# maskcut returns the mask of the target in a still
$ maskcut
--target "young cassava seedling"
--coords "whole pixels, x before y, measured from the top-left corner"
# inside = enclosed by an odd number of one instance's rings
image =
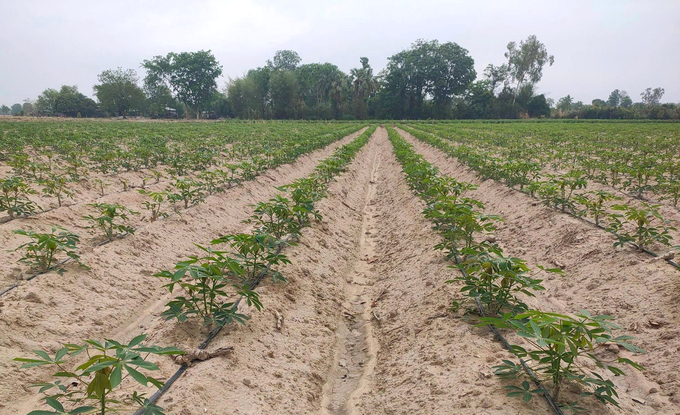
[[[20,177],[14,176],[7,179],[0,179],[0,212],[5,212],[12,218],[19,216],[28,216],[35,213],[40,207],[28,199],[28,195],[37,193]]]
[[[619,345],[634,353],[644,353],[644,351],[628,343],[629,336],[614,336],[613,331],[621,328],[612,322],[612,317],[605,315],[594,316],[583,310],[574,317],[558,314],[531,310],[515,315],[508,313],[500,317],[483,318],[480,326],[491,324],[499,328],[515,330],[518,335],[527,340],[533,349],[515,345],[511,346],[513,354],[533,366],[533,370],[541,380],[549,381],[552,397],[557,402],[564,383],[571,382],[578,384],[584,389],[582,396],[592,396],[603,403],[618,406],[616,389],[614,383],[605,379],[598,373],[587,369],[582,360],[590,360],[595,366],[609,371],[616,376],[625,374],[620,368],[602,360],[594,353],[597,346],[608,343]],[[505,360],[503,364],[495,367],[495,373],[506,378],[520,378],[526,374],[520,364]],[[522,392],[523,388],[509,385],[510,396],[522,396],[525,401],[531,400],[532,395],[542,391]],[[642,371],[642,366],[626,358],[618,357],[616,361]]]
[[[151,404],[143,395],[136,392],[126,398],[120,398],[116,392],[123,384],[136,382],[144,386],[151,384],[160,389],[164,385],[158,380],[142,372],[159,370],[157,365],[147,360],[150,355],[179,355],[185,353],[177,348],[167,347],[149,346],[142,343],[147,336],[143,334],[134,338],[127,344],[108,339],[101,342],[93,340],[85,340],[83,344],[65,344],[53,356],[42,350],[35,350],[36,358],[15,358],[14,360],[23,363],[22,368],[45,367],[54,367],[57,371],[53,376],[58,380],[32,385],[39,388],[39,393],[45,394],[45,403],[53,410],[38,410],[30,412],[29,415],[51,415],[95,413],[101,415],[126,412],[130,413],[139,408],[145,408],[145,414],[160,415],[164,413],[162,408]],[[87,360],[74,369],[69,369],[68,358],[74,358],[82,354],[87,355]]]
[[[104,234],[107,240],[112,240],[114,236],[125,233],[134,234],[135,229],[128,224],[128,214],[136,215],[140,214],[119,204],[95,203],[86,205],[94,208],[98,216],[88,215],[83,218],[93,223],[89,228],[100,229]]]
[[[616,234],[618,241],[613,245],[620,248],[629,242],[635,243],[639,251],[643,251],[654,243],[659,243],[665,246],[671,246],[672,237],[668,232],[676,229],[670,225],[670,221],[664,219],[659,212],[660,205],[653,205],[643,202],[641,208],[624,204],[612,206],[612,210],[624,212],[621,214],[611,214],[608,230]],[[631,233],[624,228],[624,223],[627,223],[635,228]]]
[[[86,267],[80,260],[76,245],[80,240],[78,235],[69,231],[62,227],[53,225],[51,233],[38,233],[34,231],[18,230],[12,232],[16,234],[26,236],[32,240],[21,245],[14,250],[26,250],[24,256],[19,261],[33,266],[38,270],[42,272],[48,271],[56,261],[55,255],[62,253],[76,261],[80,266]],[[59,269],[60,274],[64,272],[64,269]]]

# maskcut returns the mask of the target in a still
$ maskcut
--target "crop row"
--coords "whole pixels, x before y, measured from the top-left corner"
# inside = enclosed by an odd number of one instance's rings
[[[279,282],[286,278],[275,268],[291,261],[281,252],[284,246],[292,244],[301,237],[301,230],[322,218],[314,204],[327,195],[328,184],[343,171],[361,148],[366,144],[375,130],[375,126],[368,129],[350,143],[337,149],[333,155],[319,163],[314,173],[280,188],[281,194],[267,201],[255,204],[252,216],[244,222],[254,225],[251,232],[225,235],[212,241],[209,246],[196,245],[202,253],[178,262],[174,268],[158,272],[154,276],[164,281],[164,287],[177,296],[167,303],[162,315],[165,320],[176,320],[180,323],[199,317],[212,330],[207,341],[201,345],[203,349],[224,326],[233,322],[245,323],[249,317],[239,312],[239,304],[243,301],[260,311],[263,305],[255,288],[263,278],[269,277]],[[109,339],[103,341],[87,340],[80,344],[66,344],[52,356],[45,351],[36,351],[37,358],[16,358],[26,367],[46,366],[55,367],[54,381],[38,384],[40,393],[45,393],[45,403],[53,410],[35,411],[28,415],[102,413],[137,409],[138,414],[153,415],[164,414],[163,409],[155,405],[155,400],[136,392],[125,398],[114,392],[127,379],[144,385],[153,384],[160,389],[164,384],[145,373],[159,368],[147,359],[150,355],[174,355],[183,353],[180,349],[143,345],[146,335],[142,334],[125,344]],[[69,369],[69,359],[82,354],[87,354],[87,361],[74,369]]]
[[[481,315],[480,326],[488,325],[507,330],[525,340],[530,346],[508,345],[510,352],[520,359],[520,364],[506,359],[495,367],[495,373],[507,379],[519,379],[522,383],[507,386],[509,396],[517,396],[528,402],[535,395],[544,395],[563,408],[574,410],[583,409],[577,401],[562,402],[560,393],[566,383],[579,385],[583,396],[590,396],[605,404],[618,405],[615,385],[599,373],[588,369],[591,363],[616,375],[626,374],[620,368],[602,360],[595,353],[596,349],[607,344],[619,344],[633,352],[643,352],[628,342],[629,336],[614,336],[613,331],[619,328],[608,315],[595,315],[582,311],[576,315],[564,315],[531,309],[522,299],[545,289],[536,274],[542,272],[560,273],[560,270],[540,267],[538,271],[532,270],[523,259],[505,255],[502,249],[488,237],[496,228],[495,224],[503,218],[485,212],[483,203],[464,194],[477,186],[440,174],[437,169],[416,152],[412,146],[392,128],[387,129],[398,159],[402,166],[409,186],[426,204],[423,214],[432,221],[442,240],[434,248],[443,251],[461,275],[446,282],[460,284],[463,295],[478,303]],[[618,363],[642,369],[639,365],[628,359],[618,357]],[[453,305],[454,310],[463,304],[457,301]],[[532,388],[530,380],[537,381],[537,386]]]
[[[154,179],[158,181],[163,175],[162,170],[171,177],[179,177],[198,172],[203,175],[209,175],[210,169],[216,166],[233,174],[238,170],[244,176],[294,160],[300,155],[328,144],[360,128],[359,124],[347,124],[340,128],[332,124],[211,124],[219,136],[193,137],[182,137],[185,128],[193,128],[188,124],[177,124],[177,129],[164,137],[146,133],[144,129],[131,136],[118,136],[120,123],[86,123],[46,122],[24,123],[0,123],[0,135],[3,139],[0,154],[12,171],[11,175],[2,179],[3,199],[18,194],[27,199],[27,195],[38,193],[32,188],[38,186],[44,196],[55,198],[60,207],[63,199],[73,197],[73,183],[85,180],[93,171],[104,175],[132,171],[149,170],[141,186]],[[94,178],[94,184],[102,193],[110,183],[106,178]],[[19,214],[30,214],[40,208],[25,206]],[[0,211],[9,211],[12,206],[0,201]],[[120,178],[123,189],[127,190],[129,183]],[[98,134],[102,128],[107,134]],[[241,162],[229,164],[233,159]],[[179,134],[179,138],[173,138],[173,134]],[[83,129],[83,125],[93,129]]]
[[[212,193],[226,186],[252,179],[265,170],[293,161],[301,155],[325,146],[357,130],[361,125],[353,124],[348,127],[330,132],[321,131],[317,133],[309,131],[303,135],[292,133],[292,129],[287,125],[289,137],[285,138],[278,135],[267,135],[259,138],[259,143],[241,140],[239,144],[255,155],[236,163],[219,163],[211,158],[204,164],[192,159],[199,153],[187,153],[186,159],[179,153],[175,155],[170,167],[166,172],[170,177],[170,188],[161,195],[150,194],[151,200],[163,197],[171,202],[184,201],[185,208],[189,206],[187,198],[198,199],[197,194]],[[60,207],[65,198],[74,198],[72,183],[83,180],[91,165],[84,166],[81,157],[73,157],[74,161],[79,164],[78,168],[64,167],[58,162],[46,162],[28,161],[28,156],[22,153],[11,162],[14,171],[13,175],[0,179],[0,213],[6,213],[10,219],[19,216],[28,216],[40,212],[42,208],[28,197],[38,193],[33,183],[40,185],[42,195],[54,198]],[[146,187],[147,181],[155,180],[158,184],[163,174],[154,169],[144,181],[141,187]],[[93,179],[102,196],[105,196],[105,189],[110,183],[105,179]],[[122,179],[123,191],[131,189],[128,182]],[[199,171],[195,178],[185,176],[194,171]],[[212,151],[219,151],[219,147],[215,147]],[[17,158],[23,160],[19,164]],[[178,164],[180,157],[182,162]]]
[[[640,197],[650,193],[677,206],[680,196],[680,150],[677,145],[680,132],[676,124],[635,125],[627,124],[603,125],[590,125],[586,124],[565,126],[555,125],[498,125],[493,128],[474,126],[418,125],[420,129],[440,135],[454,142],[476,148],[489,156],[487,163],[506,164],[510,161],[533,164],[532,168],[549,174],[551,169],[579,173],[586,179],[612,186]]]
[[[217,168],[199,173],[197,178],[175,178],[164,191],[148,191],[140,188],[138,192],[147,197],[142,203],[142,208],[147,211],[150,223],[174,214],[182,214],[182,207],[186,209],[203,201],[206,196],[222,192],[229,187],[254,178],[268,168],[277,167],[279,164],[254,168],[251,163],[245,161],[238,164],[228,165],[226,169]],[[31,275],[29,279],[58,267],[70,260],[79,260],[76,244],[80,242],[80,236],[58,225],[53,225],[50,233],[40,233],[30,230],[14,230],[15,233],[28,237],[29,241],[15,248],[24,252],[24,256],[18,261],[28,264],[36,273]],[[138,227],[132,225],[131,217],[140,213],[119,203],[89,203],[90,213],[82,218],[88,222],[87,228],[94,229],[103,239],[103,243],[110,242],[115,238],[135,233]],[[0,182],[0,188],[4,192],[0,196],[0,211],[6,209],[11,219],[19,215],[28,215],[37,213],[38,207],[25,195],[32,190],[17,176]],[[326,138],[314,140],[314,146],[304,147],[311,151],[328,144]],[[331,136],[336,139],[344,136],[349,132],[344,130]],[[18,286],[18,283],[1,291],[1,295]],[[68,258],[58,261],[57,254],[65,254]],[[291,161],[297,158],[301,154],[297,154]],[[63,268],[58,268],[58,272],[63,272]]]
[[[538,198],[547,206],[552,206],[563,212],[582,218],[590,218],[596,224],[617,236],[616,247],[631,243],[641,251],[646,251],[656,245],[673,248],[673,237],[671,232],[676,230],[672,221],[662,216],[660,212],[661,205],[642,202],[637,205],[616,202],[622,199],[609,191],[599,190],[584,191],[588,185],[587,175],[581,170],[572,170],[563,174],[540,175],[540,167],[537,163],[519,158],[501,159],[490,156],[483,150],[467,145],[454,145],[448,140],[429,132],[404,126],[400,126],[416,138],[433,146],[455,158],[475,171],[483,180],[488,179],[504,182],[509,186]]]

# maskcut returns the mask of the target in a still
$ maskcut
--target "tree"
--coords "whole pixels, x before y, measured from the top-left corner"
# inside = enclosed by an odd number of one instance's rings
[[[210,50],[206,51],[201,50],[197,52],[170,53],[166,56],[156,56],[151,60],[144,60],[142,66],[148,71],[145,80],[145,87],[154,89],[164,85],[173,91],[176,98],[195,110],[197,119],[200,118],[200,112],[201,104],[209,101],[217,89],[216,79],[222,74],[222,67],[216,60]]]
[[[22,112],[23,108],[21,104],[17,103],[16,103],[12,105],[11,110],[11,115],[20,115]]]
[[[531,98],[527,105],[529,116],[534,117],[542,117],[540,116],[549,117],[550,115],[550,106],[543,93],[535,96]]]
[[[4,105],[0,106],[0,115],[9,115],[11,111],[11,110],[8,106]]]
[[[607,101],[608,106],[615,108],[619,106],[621,102],[621,94],[619,89],[615,89],[615,90],[611,92]]]
[[[35,106],[36,111],[41,115],[47,116],[51,116],[55,115],[55,103],[60,92],[55,89],[49,88],[44,90],[42,94],[38,96]]]
[[[491,89],[495,93],[497,87],[506,83],[509,75],[508,70],[508,65],[504,64],[497,66],[492,65],[494,64],[489,64],[484,71],[484,75],[490,82]]]
[[[296,69],[301,61],[301,59],[297,52],[290,50],[280,50],[276,52],[272,62],[268,60],[268,66],[269,66],[276,70],[287,70],[292,71]]]
[[[139,111],[143,108],[146,98],[144,93],[138,85],[139,78],[136,72],[132,69],[124,70],[119,67],[118,69],[106,70],[99,74],[98,79],[100,84],[94,86],[93,89],[103,109],[110,114],[126,117],[130,110],[135,110]]]
[[[96,102],[79,92],[77,86],[73,86],[63,85],[60,90],[54,102],[54,111],[55,115],[59,114],[70,117],[93,117],[99,115],[99,111]]]
[[[570,111],[572,108],[573,102],[573,98],[569,95],[567,95],[559,100],[557,105],[557,109],[564,112]]]
[[[469,56],[467,50],[452,42],[447,42],[434,49],[433,63],[430,75],[431,79],[431,85],[427,92],[432,95],[435,111],[439,117],[443,117],[446,109],[451,104],[453,96],[463,94],[476,77],[473,58]]]
[[[367,104],[368,98],[372,96],[376,90],[376,84],[371,66],[370,66],[368,57],[361,57],[360,61],[363,67],[351,69],[350,74],[352,78],[353,91],[352,94],[352,104],[354,115],[357,119],[365,119],[367,116]]]
[[[410,49],[398,53],[390,57],[386,68],[381,74],[382,86],[378,100],[381,106],[390,118],[420,118],[426,116],[424,103],[427,97],[432,97],[435,116],[442,117],[452,101],[454,95],[461,94],[465,91],[476,77],[473,59],[468,55],[468,51],[454,43],[449,42],[441,45],[437,40],[427,41],[421,39],[413,43]]]
[[[504,55],[508,60],[508,71],[513,81],[516,82],[515,93],[515,99],[524,83],[536,84],[542,77],[542,70],[547,62],[551,67],[554,62],[554,56],[548,54],[547,49],[544,44],[539,41],[535,35],[531,35],[524,41],[520,41],[519,48],[515,42],[509,42],[507,46],[507,51]]]
[[[491,118],[493,111],[493,104],[495,97],[493,91],[493,81],[489,80],[485,80],[472,83],[467,91],[463,102],[459,103],[459,107],[463,113],[458,115],[464,118],[476,119]]]
[[[24,99],[24,103],[22,106],[22,111],[24,116],[31,116],[35,114],[35,111],[33,103],[28,99]]]
[[[297,79],[291,71],[276,71],[271,75],[270,82],[270,92],[273,117],[277,119],[297,118],[299,113],[300,103],[300,99],[299,84]]]
[[[601,99],[593,99],[591,103],[593,107],[605,107],[607,104],[608,103]]]
[[[623,108],[629,108],[633,105],[633,101],[632,100],[626,91],[621,91],[621,95],[620,106]]]
[[[650,106],[658,105],[661,99],[665,92],[664,88],[654,88],[652,91],[652,88],[648,88],[641,93],[642,101],[645,105]]]

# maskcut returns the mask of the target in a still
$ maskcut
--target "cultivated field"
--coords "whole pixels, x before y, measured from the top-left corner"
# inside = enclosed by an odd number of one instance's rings
[[[562,414],[680,414],[680,333],[678,317],[680,271],[673,255],[680,243],[678,200],[680,196],[680,123],[397,122],[384,124],[355,122],[206,122],[48,121],[0,121],[0,262],[0,414],[122,413],[155,414]]]

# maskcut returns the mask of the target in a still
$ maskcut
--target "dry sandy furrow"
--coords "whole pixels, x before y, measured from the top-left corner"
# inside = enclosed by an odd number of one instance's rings
[[[506,398],[500,381],[491,375],[491,366],[506,354],[485,329],[475,329],[472,324],[444,313],[453,298],[453,289],[442,282],[452,276],[441,256],[432,249],[437,237],[421,214],[422,204],[408,189],[385,132],[381,127],[348,169],[330,188],[329,197],[318,204],[325,220],[305,230],[300,245],[285,249],[293,264],[281,269],[290,282],[283,284],[266,283],[258,289],[266,309],[261,313],[245,310],[252,318],[246,326],[231,326],[211,344],[210,349],[231,346],[236,348],[231,355],[202,362],[189,369],[158,403],[172,414],[190,415],[231,413],[238,414],[356,414],[398,413],[525,414],[527,408],[518,401]],[[152,342],[164,344],[174,337],[174,343],[184,347],[194,341],[175,324],[161,323],[156,319],[151,322]],[[275,311],[284,316],[283,330],[277,331],[275,327]],[[164,360],[161,368],[167,377],[177,368]],[[541,401],[533,403],[537,415],[546,411]]]
[[[680,349],[680,316],[677,311],[680,298],[678,291],[678,280],[680,273],[663,261],[651,261],[648,256],[627,249],[614,249],[612,235],[555,210],[543,206],[528,196],[491,180],[481,182],[464,166],[444,153],[400,131],[403,136],[429,161],[439,167],[443,173],[481,186],[470,195],[486,204],[486,212],[500,215],[506,221],[499,224],[496,234],[500,245],[509,254],[528,260],[530,265],[564,266],[565,277],[548,276],[544,283],[546,291],[527,301],[531,306],[547,311],[575,313],[582,309],[614,316],[623,329],[619,334],[629,334],[636,337],[634,343],[648,352],[632,358],[647,368],[642,374],[632,370],[626,370],[631,376],[615,378],[623,409],[596,407],[601,414],[676,414],[680,412],[680,363],[675,357]],[[614,353],[606,352],[605,358],[614,359]],[[644,400],[645,404],[636,403],[632,399]]]
[[[85,270],[71,265],[63,276],[52,273],[46,274],[15,289],[0,300],[0,413],[16,413],[12,408],[35,393],[24,386],[44,379],[45,372],[40,370],[19,370],[12,357],[29,356],[32,349],[44,348],[55,351],[60,343],[76,342],[86,338],[110,337],[120,333],[121,337],[136,335],[145,329],[146,320],[161,309],[170,296],[161,286],[161,281],[150,276],[159,270],[171,268],[179,260],[198,251],[193,243],[205,243],[224,234],[242,231],[247,227],[241,223],[252,212],[248,205],[270,198],[278,192],[273,186],[280,186],[311,173],[319,161],[331,155],[337,147],[347,143],[357,136],[357,132],[325,148],[302,157],[294,164],[282,166],[253,181],[224,193],[207,198],[206,202],[186,212],[181,220],[175,219],[152,223],[132,236],[98,248],[84,250],[82,258],[92,269]],[[192,343],[197,344],[203,337],[204,329],[197,327],[192,334]]]
[[[359,246],[362,218],[361,212],[369,182],[376,147],[374,138],[361,150],[345,172],[330,184],[328,197],[316,204],[324,219],[303,230],[299,245],[286,248],[283,252],[293,263],[279,269],[289,282],[276,284],[267,279],[257,289],[265,308],[261,313],[243,308],[243,312],[251,317],[245,326],[231,325],[212,342],[209,349],[231,346],[235,349],[231,355],[202,362],[189,369],[162,398],[159,403],[171,414],[191,415],[232,413],[237,414],[282,414],[317,413],[322,400],[322,389],[334,360],[344,317],[346,293],[351,270],[359,257]],[[157,318],[152,324],[162,326],[160,331],[153,330],[152,342],[172,342],[183,348],[194,341],[181,329],[190,329],[190,324],[160,323]],[[164,361],[162,371],[168,377],[177,367]],[[284,318],[281,331],[276,330],[275,311]]]
[[[516,400],[506,397],[502,381],[492,375],[492,366],[509,355],[493,339],[488,329],[474,328],[474,322],[462,316],[453,317],[447,310],[457,293],[457,287],[444,283],[456,275],[440,252],[433,249],[439,238],[422,214],[423,204],[409,189],[385,131],[381,130],[378,140],[382,156],[375,195],[370,203],[368,237],[375,250],[375,257],[365,271],[369,279],[368,294],[373,334],[379,345],[373,374],[369,375],[365,386],[354,394],[348,413],[363,414],[507,414],[546,413],[547,408],[539,399],[527,406]]]

